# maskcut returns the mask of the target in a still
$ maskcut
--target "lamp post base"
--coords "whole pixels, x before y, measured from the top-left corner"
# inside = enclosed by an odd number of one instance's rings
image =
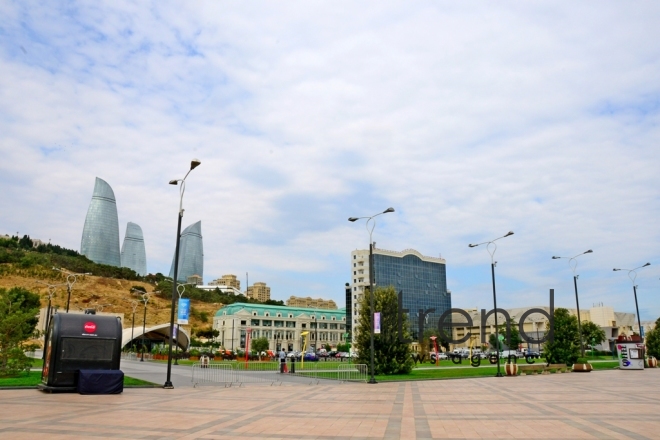
[[[498,372],[495,376],[496,377],[503,377],[502,373]]]
[[[375,384],[379,383],[374,379],[376,378],[371,378],[367,383],[371,384]]]
[[[163,386],[164,389],[174,389],[174,387],[171,381],[166,381],[164,385]]]

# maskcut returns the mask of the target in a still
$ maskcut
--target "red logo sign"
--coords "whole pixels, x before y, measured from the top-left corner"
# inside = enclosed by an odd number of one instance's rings
[[[85,332],[90,333],[91,333],[95,332],[97,327],[95,323],[93,322],[87,322],[84,324],[84,328]]]

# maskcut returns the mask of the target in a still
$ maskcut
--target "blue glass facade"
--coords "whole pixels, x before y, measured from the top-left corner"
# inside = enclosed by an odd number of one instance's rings
[[[133,270],[138,274],[143,276],[147,274],[146,253],[143,235],[141,227],[135,223],[129,222],[127,225],[126,232],[121,250],[121,266],[129,268]]]
[[[403,291],[403,307],[408,310],[410,327],[414,340],[420,340],[418,314],[420,309],[425,310],[434,308],[435,312],[428,314],[424,321],[423,329],[433,328],[437,329],[439,317],[447,310],[451,309],[451,294],[447,291],[446,274],[446,264],[430,261],[425,261],[413,254],[408,254],[401,257],[374,253],[374,279],[377,287],[394,286],[397,292]]]
[[[181,235],[179,257],[177,280],[180,282],[186,282],[188,277],[194,275],[198,275],[203,278],[203,245],[201,231],[201,220],[184,229]],[[169,276],[172,278],[174,277],[174,255]]]
[[[81,242],[81,253],[96,263],[120,267],[121,266],[119,240],[119,231],[117,210],[114,192],[108,183],[97,177],[91,202],[85,220]]]

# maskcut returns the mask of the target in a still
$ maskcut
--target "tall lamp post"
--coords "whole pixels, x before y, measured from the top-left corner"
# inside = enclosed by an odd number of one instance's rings
[[[66,275],[67,292],[68,292],[67,298],[66,309],[66,313],[69,313],[69,309],[71,294],[72,286],[76,283],[78,276],[91,275],[91,273],[72,273],[60,268],[53,267],[52,269],[60,272]]]
[[[140,290],[134,289],[130,289],[133,291],[141,295],[140,301],[142,301],[144,305],[143,325],[142,340],[142,344],[141,357],[140,362],[144,362],[145,339],[146,325],[146,316],[147,304],[151,293],[147,293]]]
[[[136,310],[140,303],[136,300],[128,300],[126,301],[130,301],[132,309],[132,322],[131,343],[133,350],[134,348],[134,332],[135,316]]]
[[[369,278],[370,300],[370,323],[371,327],[370,332],[370,347],[371,351],[370,356],[371,372],[371,376],[368,383],[373,384],[377,383],[374,376],[375,371],[374,360],[374,320],[375,316],[374,295],[373,287],[374,281],[373,242],[372,235],[376,224],[375,217],[384,214],[394,212],[394,208],[391,207],[382,212],[368,217],[350,217],[347,221],[354,222],[361,219],[366,219],[366,228],[369,234]]]
[[[167,374],[166,381],[163,388],[169,389],[173,389],[173,385],[171,381],[172,355],[172,350],[174,323],[174,313],[176,305],[177,283],[181,229],[181,224],[184,211],[182,204],[183,197],[185,190],[185,180],[192,170],[202,163],[198,160],[193,158],[189,170],[183,179],[170,180],[169,184],[174,185],[180,184],[179,188],[180,192],[180,202],[178,216],[176,242],[174,262],[172,298],[169,334]]]
[[[48,304],[45,319],[44,347],[42,357],[44,360],[47,348],[49,333],[49,327],[51,316],[51,310],[52,298],[54,294],[57,287],[65,285],[63,283],[57,284],[49,284],[45,282],[41,281],[37,281],[37,283],[47,286],[48,290],[48,295],[47,293],[48,300]]]
[[[628,271],[628,275],[632,282],[636,309],[637,314],[640,338],[643,343],[644,339],[642,336],[642,331],[641,320],[639,312],[637,296],[636,291],[636,286],[635,282],[637,275],[636,271],[640,269],[645,267],[650,266],[650,262],[648,262],[641,266],[634,269],[624,269],[614,268],[613,271]]]
[[[499,350],[499,339],[498,328],[496,296],[495,269],[496,262],[493,258],[497,248],[495,241],[513,235],[514,231],[510,231],[505,235],[489,241],[476,244],[469,244],[469,247],[475,247],[486,244],[486,248],[491,257],[491,269],[492,279],[493,295],[494,307],[495,333],[495,339],[498,362],[497,363],[497,370],[496,377],[503,377],[500,369]],[[486,323],[482,323],[484,326]]]
[[[569,259],[569,264],[573,272],[574,285],[576,301],[578,324],[578,329],[581,353],[581,357],[585,357],[585,352],[582,334],[581,329],[581,321],[579,304],[578,293],[577,280],[579,276],[576,272],[577,264],[578,264],[577,259],[579,256],[594,252],[590,249],[573,257],[567,257],[553,256],[552,259]]]

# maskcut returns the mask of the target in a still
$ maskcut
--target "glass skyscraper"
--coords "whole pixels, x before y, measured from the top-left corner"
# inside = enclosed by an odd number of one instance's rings
[[[374,276],[375,288],[393,286],[397,293],[402,292],[403,308],[408,310],[408,317],[413,340],[418,341],[423,334],[424,330],[432,328],[437,329],[439,317],[447,310],[451,309],[451,293],[447,290],[446,275],[446,261],[441,258],[423,256],[417,251],[410,249],[398,252],[374,248]],[[359,300],[369,285],[369,250],[356,250],[351,253],[352,275],[352,284],[353,322],[357,322]],[[419,316],[422,309],[422,334],[419,333]],[[435,311],[424,315],[427,309],[435,309]]]
[[[203,278],[203,244],[201,232],[201,220],[184,229],[181,235],[178,268],[177,281],[186,283],[189,276],[198,275]],[[169,276],[172,278],[174,277],[174,263],[175,259],[173,255],[173,259]]]
[[[137,274],[142,276],[147,275],[146,256],[146,252],[142,230],[140,226],[132,222],[128,222],[124,239],[121,250],[121,266],[129,268],[135,271]]]
[[[96,263],[104,264],[118,267],[121,265],[120,256],[118,216],[114,192],[108,183],[97,177],[91,202],[85,220],[81,242],[81,253]]]

